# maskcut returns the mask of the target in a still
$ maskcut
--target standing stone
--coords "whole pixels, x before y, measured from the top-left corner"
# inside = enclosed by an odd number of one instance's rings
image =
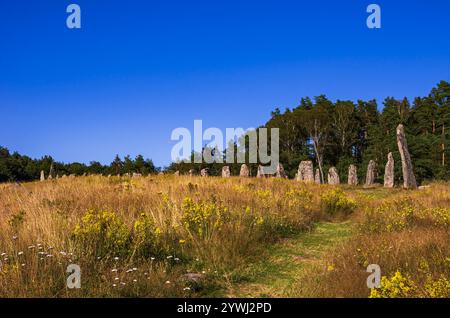
[[[368,187],[372,186],[374,185],[375,177],[375,168],[376,166],[375,161],[371,160],[370,160],[367,168],[365,186]]]
[[[40,175],[40,181],[45,181],[45,174],[43,170],[41,170]]]
[[[391,151],[388,155],[388,160],[385,167],[384,182],[384,187],[390,188],[394,187],[394,159]]]
[[[133,178],[137,178],[142,177],[142,174],[140,173],[135,173],[133,172],[132,176]]]
[[[179,170],[178,172],[177,170],[174,174],[175,176],[179,176],[180,174]]]
[[[348,184],[351,185],[356,186],[358,183],[357,172],[357,168],[355,165],[351,164],[349,167],[348,174]]]
[[[260,178],[264,178],[265,176],[264,170],[263,166],[259,165],[258,164],[257,176],[255,177]]]
[[[280,163],[278,163],[276,173],[276,178],[287,178],[287,176],[284,169],[283,165]]]
[[[50,167],[48,178],[49,179],[53,179],[54,173],[55,173],[54,170],[53,162]]]
[[[195,170],[194,169],[190,169],[189,172],[189,176],[194,176],[195,174]]]
[[[223,178],[227,178],[231,176],[230,170],[229,166],[224,166],[222,169],[222,176]]]
[[[297,181],[314,182],[315,180],[313,166],[313,165],[312,161],[302,161],[299,165],[297,177]]]
[[[201,170],[201,176],[203,177],[207,177],[209,176],[209,172],[208,168],[205,168]]]
[[[320,169],[317,168],[315,172],[314,181],[317,184],[321,184],[321,182]]]
[[[337,170],[335,167],[331,167],[329,170],[328,175],[328,184],[332,185],[336,185],[340,184],[340,181],[339,176]]]
[[[249,174],[249,170],[246,164],[242,164],[240,171],[240,175],[238,176],[243,177],[249,177],[250,173]]]
[[[410,155],[404,130],[404,127],[401,123],[397,128],[396,132],[397,134],[397,143],[399,150],[401,158],[402,166],[402,171],[404,183],[403,187],[407,189],[417,189],[417,184],[414,173]]]

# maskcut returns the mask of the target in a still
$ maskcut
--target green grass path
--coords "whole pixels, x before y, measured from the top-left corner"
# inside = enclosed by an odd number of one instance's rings
[[[269,247],[267,255],[265,259],[250,266],[246,281],[236,284],[231,284],[228,288],[226,295],[228,297],[286,297],[299,296],[294,289],[295,287],[313,266],[326,266],[323,259],[327,251],[329,251],[339,243],[350,237],[352,233],[352,224],[349,220],[345,222],[337,223],[319,222],[313,231],[296,235]]]

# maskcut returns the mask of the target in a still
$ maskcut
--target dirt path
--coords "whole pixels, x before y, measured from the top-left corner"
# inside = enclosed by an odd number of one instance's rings
[[[312,266],[324,264],[323,259],[325,253],[344,240],[352,235],[352,224],[348,221],[340,223],[328,223],[320,222],[312,232],[304,233],[292,237],[270,247],[268,251],[268,257],[264,260],[253,265],[249,270],[251,274],[248,281],[230,286],[226,294],[227,297],[288,297],[296,294],[293,289]]]

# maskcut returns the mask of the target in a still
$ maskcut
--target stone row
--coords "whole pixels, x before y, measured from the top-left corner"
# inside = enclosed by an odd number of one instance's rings
[[[404,182],[403,187],[408,189],[413,188],[417,188],[417,185],[412,166],[411,159],[408,149],[403,125],[400,124],[397,128],[397,143],[401,158],[403,178]],[[320,169],[314,170],[312,161],[301,161],[294,180],[319,184],[324,183],[324,178]],[[394,187],[394,159],[391,151],[389,152],[384,174],[384,187],[390,188]],[[370,160],[368,164],[364,186],[369,187],[378,186],[375,182],[376,176],[376,161]],[[333,185],[341,184],[340,178],[336,167],[330,167],[327,176],[327,183]],[[352,163],[348,169],[348,184],[354,186],[358,185],[357,167]],[[281,178],[288,178],[282,164],[279,163],[274,177]],[[242,164],[240,171],[239,176],[245,178],[250,177],[250,172],[247,164]],[[263,178],[271,176],[264,173],[264,166],[258,165],[256,178]],[[227,178],[231,176],[229,165],[222,168],[222,177]],[[203,178],[209,176],[208,168],[201,170],[200,174]],[[190,177],[196,173],[195,172],[192,168],[189,172]],[[179,170],[174,175],[180,175]]]

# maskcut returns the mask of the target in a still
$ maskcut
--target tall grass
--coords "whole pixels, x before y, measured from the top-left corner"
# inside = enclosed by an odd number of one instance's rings
[[[426,190],[406,191],[399,189],[365,189],[311,184],[279,179],[208,178],[166,175],[133,178],[92,176],[60,179],[23,184],[0,184],[0,297],[197,297],[213,295],[230,284],[238,283],[248,264],[264,256],[268,245],[298,232],[312,230],[316,221],[350,218],[359,226],[358,234],[327,257],[326,261],[312,272],[309,280],[301,282],[292,296],[373,297],[399,296],[424,297],[448,297],[449,259],[449,228],[450,183],[434,184]],[[385,288],[371,293],[365,285],[367,275],[366,266],[373,263],[380,264]],[[68,264],[76,264],[81,266],[81,289],[67,289]],[[397,282],[407,283],[410,289],[396,293]]]
[[[334,251],[319,268],[314,268],[314,275],[297,287],[297,292],[292,296],[332,297],[450,297],[450,252],[449,248],[450,236],[450,183],[437,183],[424,190],[412,191],[396,191],[381,197],[366,196],[360,193],[358,201],[363,208],[357,217],[359,230],[357,235]],[[369,290],[366,283],[368,275],[366,269],[369,264],[379,264],[382,275],[381,288]]]
[[[225,280],[232,280],[249,260],[261,254],[265,246],[290,233],[311,229],[314,222],[321,218],[319,186],[309,186],[285,180],[271,179],[266,180],[160,176],[135,178],[90,176],[77,178],[67,178],[21,185],[3,184],[0,193],[0,248],[2,267],[0,274],[0,296],[15,297],[45,296],[54,297],[124,296],[161,297],[199,296],[210,291]],[[67,264],[80,264],[82,272],[82,287],[79,291],[66,289]],[[197,273],[201,278],[200,282],[186,278],[186,273]]]

